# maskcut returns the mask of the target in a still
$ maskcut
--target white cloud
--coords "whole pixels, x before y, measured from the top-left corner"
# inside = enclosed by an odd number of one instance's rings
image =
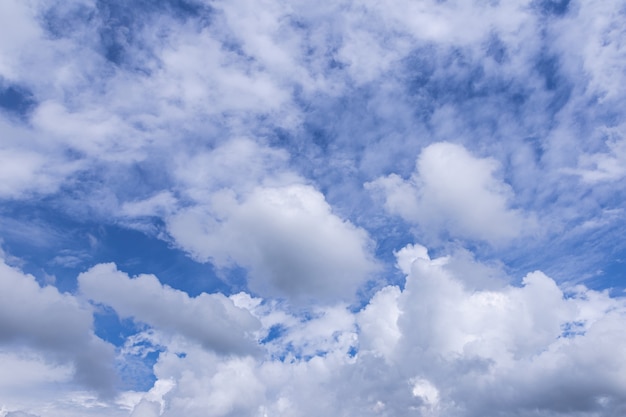
[[[82,167],[81,162],[68,160],[62,157],[59,150],[46,144],[42,144],[37,132],[24,126],[17,125],[4,115],[0,113],[0,134],[4,138],[0,146],[0,190],[0,198],[22,198],[27,197],[32,193],[52,193],[56,191],[64,178]]]
[[[495,176],[499,165],[496,160],[489,158],[476,158],[460,145],[443,142],[430,145],[423,149],[417,161],[415,172],[407,181],[394,174],[378,179],[365,185],[368,189],[381,192],[385,199],[385,207],[389,212],[399,215],[409,222],[418,224],[428,232],[446,230],[453,236],[484,240],[494,243],[506,241],[526,233],[526,228],[534,227],[529,217],[520,210],[511,208],[510,201],[513,194],[510,186]]]
[[[148,216],[165,216],[174,211],[177,201],[169,191],[163,191],[153,196],[143,200],[128,202],[124,203],[120,211],[122,216],[133,218]]]
[[[209,294],[203,293],[191,299],[186,293],[161,284],[154,275],[141,275],[132,279],[126,274],[118,270],[114,264],[100,264],[79,275],[78,280],[81,293],[90,299],[113,307],[121,317],[130,317],[139,322],[143,322],[172,334],[178,334],[201,344],[204,348],[211,349],[224,354],[247,354],[254,353],[253,333],[258,327],[258,321],[246,311],[235,306],[230,299],[221,294]]]
[[[589,153],[584,153],[579,156],[578,164],[578,168],[566,171],[580,176],[583,181],[590,184],[595,184],[603,182],[619,181],[626,176],[626,125],[622,124],[611,128],[603,128],[599,133],[604,139],[604,143],[607,150],[603,152]]]
[[[44,384],[54,382],[66,382],[72,379],[72,367],[67,364],[59,364],[51,363],[35,352],[22,351],[18,352],[8,351],[0,351],[1,362],[3,363],[3,372],[0,378],[0,384],[3,392],[12,392],[17,393],[22,392],[30,387],[34,388],[38,384]]]
[[[297,302],[315,300],[330,301],[352,298],[359,286],[365,282],[376,268],[370,254],[370,241],[366,232],[334,214],[322,194],[310,186],[293,185],[284,187],[259,187],[240,201],[230,192],[215,193],[212,197],[212,212],[207,212],[207,208],[195,207],[181,210],[168,221],[168,230],[179,245],[203,262],[209,260],[221,268],[235,263],[249,269],[249,285],[252,290],[264,296],[288,297]]]
[[[34,17],[34,6],[25,2],[9,0],[0,4],[0,40],[0,49],[4,58],[0,63],[0,74],[10,78],[17,77],[16,64],[17,59],[20,55],[19,52],[25,49],[27,45],[36,40],[41,36],[41,30]]]
[[[571,13],[555,25],[550,34],[555,38],[553,47],[561,52],[566,64],[566,70],[576,76],[582,76],[586,86],[585,94],[599,99],[599,103],[606,103],[616,99],[622,101],[621,86],[624,82],[624,73],[620,69],[626,57],[626,47],[624,41],[626,37],[626,32],[621,24],[625,12],[619,3],[598,1],[574,2],[570,7]]]
[[[211,415],[220,416],[250,415],[303,416],[318,414],[378,416],[383,415],[407,416],[411,415],[477,417],[487,414],[552,417],[566,411],[585,417],[617,415],[624,407],[626,361],[614,353],[614,346],[623,346],[626,341],[618,329],[626,323],[626,305],[623,301],[581,286],[564,293],[554,281],[540,272],[528,273],[520,287],[504,283],[497,289],[476,289],[466,286],[457,272],[447,269],[454,256],[431,259],[423,246],[411,245],[398,252],[398,262],[407,273],[406,288],[386,287],[373,297],[366,308],[354,315],[341,307],[320,308],[309,320],[300,320],[281,310],[281,305],[262,302],[240,293],[235,298],[240,306],[248,306],[268,330],[277,324],[283,324],[283,334],[268,343],[270,351],[281,346],[292,352],[320,352],[316,355],[287,355],[284,359],[218,358],[215,354],[189,346],[184,357],[166,352],[161,355],[155,367],[157,377],[168,384],[168,390],[158,398],[152,396],[136,408],[137,415],[150,408],[153,415],[174,416],[184,411],[189,416]],[[349,347],[358,344],[360,352],[354,357],[350,356]],[[163,414],[157,414],[159,401],[164,401]],[[249,392],[247,396],[235,395],[242,390]]]
[[[357,322],[361,331],[359,338],[359,348],[361,352],[367,353],[371,352],[376,356],[381,355],[386,358],[390,357],[402,335],[398,325],[398,320],[402,312],[398,306],[398,298],[401,293],[400,289],[395,286],[389,286],[380,290],[370,299],[369,303],[358,315]]]
[[[73,365],[74,375],[76,381],[105,395],[112,395],[114,386],[113,359],[113,347],[94,335],[91,311],[83,307],[73,296],[59,293],[53,286],[40,287],[33,276],[25,274],[0,262],[0,344],[7,346],[23,346],[40,351],[47,361]]]
[[[234,138],[206,152],[196,152],[180,155],[175,168],[174,174],[178,185],[186,197],[201,203],[210,203],[214,192],[222,190],[231,190],[237,194],[244,194],[251,191],[258,185],[282,185],[297,182],[302,180],[287,169],[288,153],[281,149],[274,149],[246,138]]]
[[[588,391],[578,405],[566,399],[587,384],[574,369],[582,367],[599,382],[605,395],[621,389],[623,382],[615,380],[612,389],[602,381],[613,376],[614,367],[621,369],[624,365],[620,359],[613,360],[611,366],[594,366],[581,356],[595,356],[598,352],[584,351],[595,343],[597,330],[624,320],[624,304],[616,309],[615,302],[598,294],[585,289],[572,298],[565,298],[563,293],[551,279],[539,272],[530,273],[524,278],[522,287],[508,286],[498,290],[477,291],[465,288],[461,280],[444,269],[450,258],[428,259],[421,256],[416,256],[404,291],[399,301],[402,314],[398,323],[404,335],[399,352],[398,361],[418,354],[424,357],[419,364],[409,360],[406,364],[415,364],[413,372],[425,374],[438,385],[444,384],[451,400],[465,409],[461,415],[478,415],[515,409],[521,415],[532,415],[532,409],[539,406],[541,416],[569,407],[573,410],[589,408],[590,415],[603,407],[596,400],[599,393]],[[622,344],[621,336],[615,335],[611,343]],[[454,372],[455,382],[444,376],[447,372]],[[571,326],[576,336],[565,335]],[[436,366],[429,365],[429,360],[436,361]],[[516,395],[510,395],[506,390],[514,390]]]

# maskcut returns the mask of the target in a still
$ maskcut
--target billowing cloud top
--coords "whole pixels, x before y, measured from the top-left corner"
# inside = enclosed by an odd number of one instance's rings
[[[626,414],[624,276],[626,176],[626,35],[623,3],[607,0],[438,1],[427,0],[315,2],[164,0],[160,2],[111,0],[3,0],[0,7],[0,417],[115,416],[288,416],[557,417],[612,417]]]
[[[462,146],[444,142],[428,145],[418,157],[416,171],[407,182],[394,174],[387,176],[366,184],[368,188],[381,190],[385,197],[385,206],[390,212],[398,214],[408,221],[418,223],[426,230],[444,230],[454,236],[497,242],[517,237],[533,225],[519,210],[509,209],[507,199],[512,192],[509,186],[493,177],[493,173],[498,166],[496,160],[475,158]]]

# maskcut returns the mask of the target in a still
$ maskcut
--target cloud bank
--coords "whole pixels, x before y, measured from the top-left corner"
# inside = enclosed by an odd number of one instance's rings
[[[626,317],[623,302],[581,286],[564,290],[542,272],[529,273],[519,285],[503,285],[498,291],[469,286],[448,268],[453,259],[449,257],[431,259],[423,246],[410,245],[398,252],[398,261],[407,279],[403,290],[392,286],[381,289],[363,310],[353,313],[341,308],[322,308],[314,317],[302,320],[248,298],[248,308],[264,323],[266,331],[280,324],[285,333],[263,343],[267,346],[289,348],[280,359],[220,358],[209,351],[191,348],[184,357],[164,352],[154,368],[159,381],[174,383],[160,398],[165,404],[162,409],[140,403],[132,415],[165,416],[180,414],[226,416],[247,414],[252,415],[303,416],[324,412],[373,416],[388,415],[467,416],[494,415],[553,416],[569,413],[586,416],[619,414],[624,408],[624,360],[612,354],[613,346],[625,343],[619,331]],[[304,352],[317,348],[324,350],[324,355],[307,356]],[[237,395],[243,388],[247,395]]]

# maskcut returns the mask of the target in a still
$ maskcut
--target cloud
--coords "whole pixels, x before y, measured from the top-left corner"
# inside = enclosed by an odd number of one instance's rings
[[[248,312],[237,307],[225,295],[203,293],[191,299],[186,293],[161,284],[154,275],[141,275],[132,279],[126,274],[118,270],[114,264],[100,264],[79,275],[78,280],[81,293],[93,301],[111,306],[121,317],[130,317],[137,321],[151,325],[173,334],[179,334],[197,342],[207,349],[211,349],[223,354],[250,354],[255,352],[252,336],[259,324]]]
[[[620,358],[602,365],[587,360],[602,354],[591,350],[598,332],[625,320],[623,302],[580,287],[567,297],[555,282],[540,272],[529,273],[523,280],[521,287],[507,286],[499,290],[474,290],[465,286],[460,279],[445,269],[448,258],[431,259],[424,255],[423,248],[408,248],[413,254],[413,262],[399,304],[403,313],[397,322],[404,335],[397,352],[398,359],[422,355],[421,363],[406,361],[415,365],[413,370],[444,390],[462,410],[461,415],[475,416],[490,412],[514,412],[520,415],[531,415],[537,410],[542,415],[565,411],[610,413],[609,408],[619,409],[622,398],[612,393],[620,391],[623,382],[613,379],[614,366],[621,369],[624,365]],[[599,400],[603,395],[612,398],[610,406]],[[615,335],[611,343],[622,344],[621,336]],[[589,383],[597,384],[598,390],[586,389]],[[456,380],[452,382],[445,374],[452,371]],[[581,375],[593,375],[594,383]]]
[[[398,320],[402,312],[398,305],[398,298],[402,292],[397,286],[389,286],[380,290],[370,299],[369,303],[358,315],[357,322],[361,331],[359,339],[359,345],[360,351],[366,354],[371,353],[376,356],[390,357],[402,335],[398,325]]]
[[[104,395],[112,395],[114,388],[115,376],[113,370],[113,347],[96,336],[93,331],[93,322],[91,311],[82,306],[73,296],[59,293],[53,286],[40,287],[33,276],[25,274],[1,262],[0,270],[0,344],[9,347],[23,346],[41,352],[48,361],[70,364],[74,367],[74,377],[77,382]]]
[[[64,178],[80,168],[80,164],[75,161],[66,160],[64,164],[57,164],[58,159],[64,160],[57,150],[51,149],[47,146],[42,149],[35,145],[38,142],[36,132],[23,126],[16,125],[0,113],[0,131],[4,139],[0,149],[0,157],[4,162],[0,168],[0,198],[22,198],[27,197],[34,193],[52,193],[56,191]],[[47,156],[44,151],[50,152]]]
[[[263,296],[287,297],[296,302],[318,300],[325,302],[352,298],[356,291],[376,268],[370,254],[370,241],[366,232],[334,214],[322,194],[311,186],[292,185],[283,187],[259,187],[239,201],[228,191],[213,194],[212,212],[207,212],[207,208],[195,207],[181,210],[169,219],[168,230],[179,245],[191,253],[200,261],[210,261],[220,267],[226,267],[233,263],[249,268],[249,287]]]
[[[299,319],[276,304],[268,304],[243,294],[235,296],[238,305],[245,306],[263,323],[266,332],[280,324],[282,332],[263,346],[272,351],[280,346],[287,349],[285,354],[262,360],[238,357],[220,358],[211,352],[190,346],[185,357],[164,351],[155,365],[155,376],[169,387],[136,407],[137,415],[151,408],[153,415],[172,416],[184,411],[191,416],[201,415],[230,416],[256,413],[283,416],[304,416],[317,413],[404,416],[408,415],[478,417],[486,414],[552,417],[564,412],[585,416],[616,415],[626,406],[624,371],[626,364],[619,355],[611,354],[613,347],[625,343],[619,329],[626,321],[626,306],[622,300],[579,286],[564,291],[550,278],[538,271],[527,274],[520,285],[503,284],[497,289],[475,289],[447,266],[455,261],[453,256],[432,259],[421,245],[410,245],[397,252],[398,263],[407,274],[404,289],[392,286],[381,289],[363,310],[353,313],[340,306],[321,308],[307,319]],[[240,396],[233,392],[243,388],[251,395]],[[162,400],[164,405],[159,415],[157,406]],[[474,260],[476,271],[482,267]]]
[[[453,236],[489,241],[493,243],[506,241],[526,233],[525,228],[533,226],[528,215],[519,210],[510,207],[510,201],[513,193],[510,186],[494,176],[499,166],[496,160],[489,158],[476,158],[462,146],[444,142],[430,145],[423,149],[417,160],[415,172],[407,181],[395,174],[380,178],[365,185],[369,190],[381,192],[385,200],[385,207],[389,212],[399,215],[408,222],[418,224],[427,231],[445,229]]]
[[[626,148],[625,125],[620,125],[610,128],[601,129],[600,135],[605,138],[604,144],[607,150],[603,152],[588,153],[580,154],[578,162],[578,168],[566,170],[566,172],[579,175],[583,182],[593,184],[618,181],[626,175],[626,168],[624,168],[626,159]]]
[[[210,202],[213,193],[222,190],[231,190],[237,194],[245,194],[260,185],[282,185],[302,180],[288,169],[289,154],[282,149],[272,148],[247,138],[233,138],[208,151],[200,152],[196,150],[190,154],[183,154],[179,156],[174,172],[177,184],[186,197],[200,203]]]
[[[36,415],[20,411],[12,411],[3,416],[4,417],[40,417]]]
[[[55,364],[45,360],[43,356],[39,355],[35,352],[15,352],[8,350],[6,346],[2,349],[7,349],[0,352],[4,370],[0,382],[3,392],[12,392],[17,393],[34,387],[48,383],[61,382],[66,382],[72,379],[72,367],[67,364]]]
[[[438,1],[280,3],[272,0],[125,2],[119,0],[5,1],[0,4],[0,221],[3,242],[27,270],[55,277],[60,288],[75,288],[69,271],[85,260],[71,237],[108,234],[89,254],[96,266],[79,276],[79,294],[63,293],[16,269],[0,264],[0,360],[16,377],[0,375],[0,415],[25,413],[44,417],[101,415],[168,416],[307,415],[426,416],[606,417],[626,414],[623,348],[624,303],[619,294],[623,251],[624,143],[624,11],[621,2],[589,1],[458,2]],[[109,261],[123,265],[113,228],[133,228],[183,251],[242,293],[190,295],[182,291],[192,277],[183,270],[165,286],[153,274],[131,277]],[[113,347],[97,338],[87,297],[148,328],[120,342],[119,360],[129,369],[149,351],[158,381],[149,392],[123,392],[119,400],[100,400],[77,389],[109,390]],[[158,254],[144,253],[134,270],[149,272]],[[618,287],[609,293],[569,285],[590,276],[597,288]],[[406,245],[413,235],[430,246],[435,258],[421,245]]]

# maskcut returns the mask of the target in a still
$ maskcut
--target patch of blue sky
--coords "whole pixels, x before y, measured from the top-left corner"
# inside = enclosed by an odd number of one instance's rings
[[[45,283],[47,275],[56,277],[54,284],[60,291],[76,292],[76,276],[97,263],[115,262],[119,269],[131,275],[146,274],[155,274],[162,283],[187,292],[192,296],[205,292],[233,292],[229,283],[218,276],[216,271],[210,263],[196,263],[184,252],[174,247],[169,243],[154,236],[132,229],[98,221],[78,220],[74,217],[60,211],[49,208],[46,204],[32,204],[14,203],[4,205],[0,228],[3,238],[3,247],[6,252],[25,261],[23,269],[39,278],[40,282]]]
[[[61,38],[68,37],[88,26],[97,24],[98,17],[97,10],[86,4],[82,4],[77,1],[72,4],[67,4],[63,5],[59,4],[46,8],[39,17],[41,21],[43,29],[47,32],[47,35],[53,38]]]
[[[93,45],[110,64],[149,74],[151,70],[145,62],[155,62],[156,58],[151,52],[153,45],[142,37],[142,31],[146,26],[151,24],[151,19],[165,16],[179,20],[196,19],[204,25],[208,25],[211,19],[212,9],[208,4],[191,1],[179,0],[153,1],[143,0],[131,2],[98,0],[93,7],[84,4],[54,5],[48,8],[41,16],[43,26],[53,38],[72,37],[81,31],[93,32],[97,36],[89,39],[98,39],[100,45]]]
[[[595,277],[585,281],[585,285],[596,290],[601,290],[608,289],[611,295],[617,297],[622,297],[626,295],[626,281],[624,278],[626,275],[626,248],[622,244],[619,249],[611,253],[611,257],[609,261],[602,264],[603,268]]]
[[[278,339],[285,334],[287,330],[283,325],[279,324],[275,324],[268,329],[267,335],[260,340],[259,343],[264,344],[274,341]]]
[[[162,283],[186,292],[192,297],[204,292],[208,293],[219,292],[229,294],[233,292],[231,286],[223,279],[218,276],[214,267],[209,263],[199,263],[194,261],[184,252],[171,246],[168,242],[145,234],[141,232],[116,226],[111,226],[104,229],[99,238],[102,243],[94,258],[94,263],[115,262],[119,269],[131,275],[146,274],[154,274]]]
[[[626,283],[623,278],[626,269],[619,260],[626,256],[626,244],[621,237],[626,231],[623,222],[617,221],[592,229],[582,230],[580,226],[571,228],[576,230],[565,231],[561,234],[544,239],[530,240],[518,246],[494,253],[490,255],[504,262],[510,275],[519,281],[527,273],[534,270],[540,270],[558,282],[572,284],[583,283],[593,290],[600,290],[611,287],[617,294],[626,288]]]
[[[571,96],[573,87],[570,81],[564,76],[560,70],[560,63],[558,57],[547,53],[541,53],[537,60],[535,68],[544,81],[545,90],[550,96],[547,110],[554,114],[558,113],[567,103]]]
[[[414,122],[405,118],[407,105],[401,102],[395,104],[396,110],[389,113],[384,107],[385,96],[381,96],[378,85],[373,84],[353,88],[340,97],[319,96],[307,98],[302,105],[305,122],[302,130],[293,135],[282,136],[282,143],[288,142],[288,148],[297,165],[305,175],[313,177],[323,187],[332,184],[342,185],[350,181],[365,182],[377,176],[393,172],[407,173],[414,168],[415,160],[422,140],[411,135],[412,140],[402,139],[402,135],[409,135]],[[366,155],[375,150],[379,159],[373,160]],[[343,175],[343,180],[338,182],[336,176]]]
[[[153,350],[142,355],[124,355],[123,360],[119,361],[117,366],[118,380],[118,389],[122,390],[145,391],[151,389],[157,379],[153,371],[153,367],[157,362],[160,352],[159,350]]]
[[[50,284],[48,277],[55,277],[53,283],[61,292],[73,292],[76,288],[76,275],[91,257],[86,248],[90,248],[89,236],[93,231],[71,218],[54,211],[46,209],[45,205],[38,205],[4,202],[2,209],[2,217],[0,221],[3,250],[10,255],[18,258],[23,262],[22,269],[36,277],[43,284]]]
[[[135,334],[141,329],[130,319],[120,319],[116,312],[110,307],[102,305],[98,305],[95,310],[94,315],[94,327],[96,335],[106,341],[118,347],[123,346],[129,336]]]
[[[489,127],[489,133],[496,133],[497,122],[501,119],[503,113],[508,114],[523,124],[519,118],[529,111],[527,105],[535,92],[527,85],[528,80],[511,75],[507,71],[486,73],[482,56],[475,56],[474,51],[460,48],[444,49],[430,47],[415,50],[404,62],[404,68],[401,74],[402,83],[406,86],[406,97],[414,111],[415,119],[421,119],[427,126],[432,126],[432,114],[443,106],[450,106],[458,111],[454,115],[462,120],[449,121],[454,124],[464,123],[465,127]],[[558,81],[559,103],[563,104],[561,97],[568,97],[559,89],[564,88],[560,82],[557,64],[548,65],[539,58],[537,66],[539,74],[549,80],[546,84]],[[552,111],[553,115],[559,109],[555,107]],[[558,84],[549,86],[556,89]],[[498,54],[505,55],[501,50]],[[488,51],[493,47],[487,46]]]
[[[569,10],[570,4],[570,0],[538,0],[533,3],[537,8],[541,14],[548,16],[553,16],[560,17],[565,15]]]
[[[347,353],[348,356],[353,358],[354,357],[358,354],[359,350],[358,347],[354,346],[350,346]]]
[[[568,322],[561,325],[562,333],[561,338],[572,338],[578,336],[585,335],[585,329],[584,322],[577,321],[579,322]]]
[[[0,80],[0,109],[5,112],[24,120],[27,119],[32,110],[36,107],[37,101],[32,92],[26,87],[10,83],[5,80]]]

